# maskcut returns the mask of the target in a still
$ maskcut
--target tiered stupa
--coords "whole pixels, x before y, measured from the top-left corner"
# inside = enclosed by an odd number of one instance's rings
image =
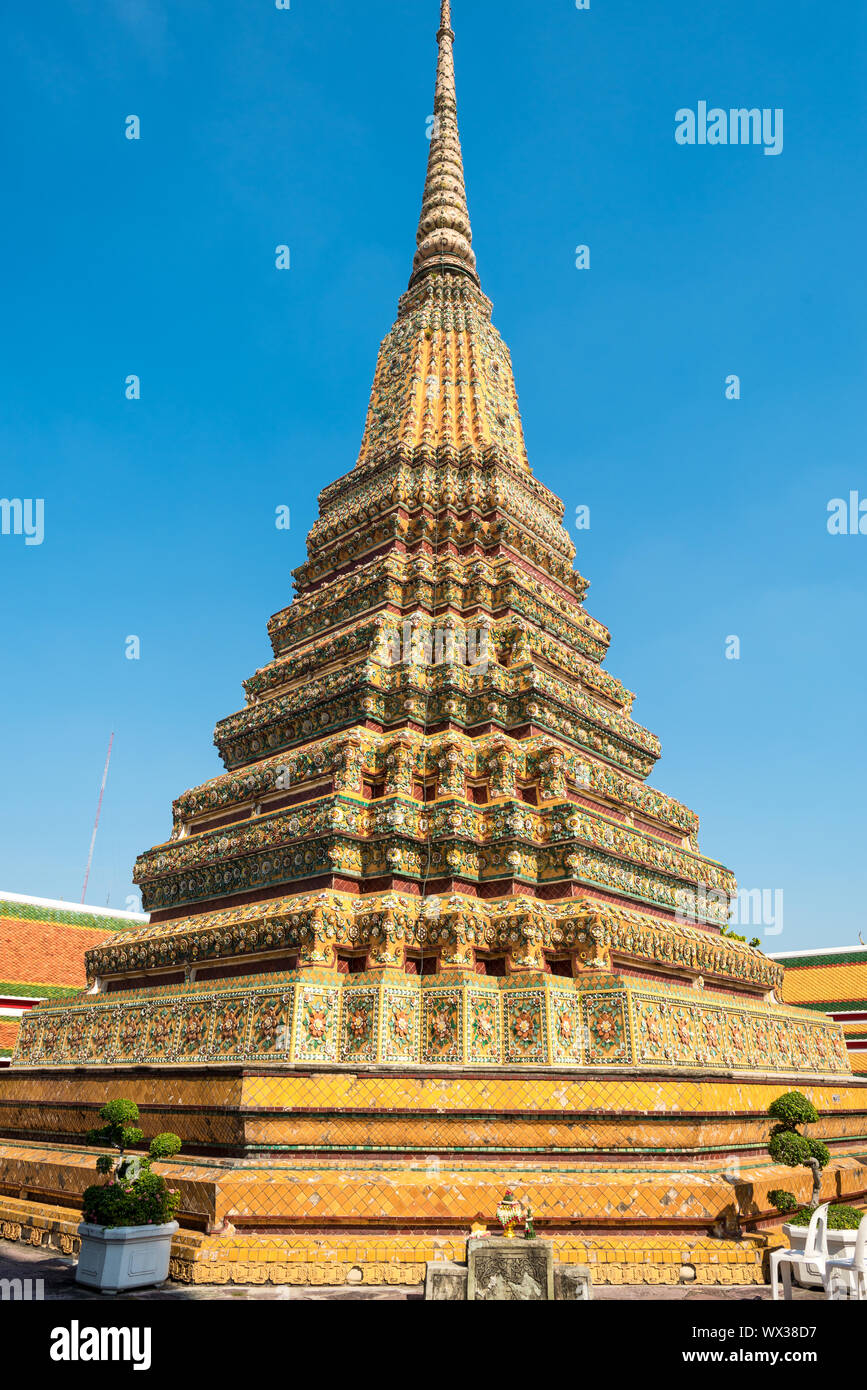
[[[852,1080],[839,1026],[780,1002],[782,970],[762,952],[724,934],[733,875],[699,851],[697,816],[648,784],[660,743],[632,717],[633,696],[604,667],[610,633],[588,613],[561,502],[533,476],[527,457],[509,352],[494,327],[476,268],[458,132],[449,0],[443,0],[431,153],[411,280],[378,361],[358,464],[323,492],[292,602],[269,623],[274,659],[246,682],[246,707],[219,724],[215,739],[227,772],[177,799],[171,839],[140,857],[135,876],[152,920],[88,952],[90,993],[27,1016],[13,1068],[0,1086],[0,1185],[7,1222],[27,1230],[38,1205],[75,1201],[94,1158],[75,1148],[109,1094],[138,1100],[147,1132],[180,1131],[186,1156],[167,1167],[183,1177],[185,1240],[175,1272],[212,1280],[247,1277],[339,1279],[357,1264],[365,1278],[416,1279],[435,1246],[455,1256],[472,1221],[493,1213],[506,1182],[531,1197],[538,1227],[583,1259],[637,1231],[604,1266],[608,1277],[636,1278],[635,1241],[646,1241],[640,1263],[673,1276],[670,1242],[692,1238],[700,1279],[736,1266],[744,1278],[761,1277],[756,1245],[709,1238],[770,1214],[766,1188],[798,1183],[764,1159],[768,1101],[795,1084],[814,1095],[836,1158],[827,1178],[853,1195],[867,1186],[851,1144],[864,1136],[867,1087]]]

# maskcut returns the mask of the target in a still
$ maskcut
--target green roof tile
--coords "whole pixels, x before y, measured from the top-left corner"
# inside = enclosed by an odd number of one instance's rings
[[[58,909],[0,899],[0,916],[12,919],[42,922],[50,922],[84,928],[106,931],[121,931],[142,924],[128,918],[116,918],[109,915],[95,914],[84,909]]]
[[[34,998],[50,997],[62,998],[81,993],[83,986],[61,986],[28,982],[0,981],[0,996],[5,997]]]

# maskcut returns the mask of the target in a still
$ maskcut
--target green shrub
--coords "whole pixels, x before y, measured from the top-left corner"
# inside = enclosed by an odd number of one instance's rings
[[[775,1162],[792,1167],[798,1167],[804,1165],[811,1156],[808,1138],[795,1131],[779,1129],[771,1134],[768,1146],[769,1153]]]
[[[779,1189],[775,1189],[768,1192],[768,1199],[772,1205],[781,1213],[793,1212],[799,1205],[794,1195],[790,1191]]]
[[[828,1218],[828,1225],[830,1230],[857,1230],[866,1213],[845,1205],[833,1205],[829,1207]],[[804,1207],[791,1217],[789,1224],[801,1227],[808,1226],[813,1213],[812,1209]]]
[[[768,1114],[779,1122],[771,1129],[767,1149],[774,1161],[794,1168],[802,1166],[809,1168],[813,1178],[813,1189],[809,1205],[812,1210],[818,1206],[821,1189],[821,1170],[830,1162],[830,1152],[824,1142],[804,1136],[797,1127],[802,1124],[814,1123],[820,1119],[819,1114],[812,1102],[800,1092],[790,1091],[775,1099],[769,1107]]]
[[[165,1179],[155,1174],[145,1172],[131,1184],[112,1183],[88,1187],[84,1193],[83,1204],[84,1220],[91,1224],[108,1228],[166,1224],[174,1219],[180,1197],[168,1189]]]
[[[181,1140],[179,1136],[171,1132],[167,1132],[156,1135],[152,1140],[149,1149],[149,1155],[151,1159],[156,1160],[164,1159],[175,1155],[181,1150]]]
[[[819,1164],[820,1168],[825,1168],[830,1161],[830,1151],[825,1143],[819,1139],[808,1138],[810,1157],[816,1160]]]
[[[143,1135],[136,1123],[139,1118],[139,1110],[134,1101],[119,1099],[107,1103],[100,1109],[100,1116],[104,1122],[103,1127],[89,1130],[86,1141],[91,1144],[105,1144],[123,1153],[125,1149],[141,1142]]]
[[[111,1228],[133,1224],[129,1194],[127,1189],[118,1184],[92,1185],[85,1190],[83,1197],[83,1220],[89,1224]]]
[[[121,1158],[117,1162],[109,1155],[100,1155],[96,1162],[97,1171],[108,1178],[107,1184],[87,1187],[82,1200],[85,1222],[108,1228],[166,1224],[173,1220],[179,1201],[179,1196],[170,1190],[164,1177],[150,1171],[151,1162],[175,1156],[182,1148],[179,1136],[168,1132],[157,1135],[151,1142],[148,1157],[126,1161],[123,1157],[126,1147],[141,1142],[142,1132],[135,1123],[139,1118],[138,1106],[130,1100],[117,1100],[106,1103],[99,1113],[105,1125],[88,1133],[88,1142],[106,1144],[120,1151]]]
[[[815,1123],[820,1119],[819,1114],[814,1105],[801,1092],[791,1091],[780,1096],[769,1106],[768,1113],[771,1117],[780,1121],[788,1128],[800,1124]]]

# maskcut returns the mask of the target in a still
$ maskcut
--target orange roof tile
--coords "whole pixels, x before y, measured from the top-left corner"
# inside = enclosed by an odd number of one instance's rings
[[[783,996],[785,1002],[793,1004],[863,1002],[867,1001],[867,951],[863,960],[836,964],[825,963],[814,965],[787,966],[784,977]]]

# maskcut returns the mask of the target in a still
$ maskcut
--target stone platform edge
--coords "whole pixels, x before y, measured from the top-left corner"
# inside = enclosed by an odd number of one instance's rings
[[[181,1283],[214,1286],[282,1284],[299,1286],[386,1285],[423,1287],[427,1263],[466,1260],[467,1237],[444,1238],[339,1236],[205,1236],[182,1229],[173,1241],[170,1278]],[[778,1231],[754,1234],[739,1240],[706,1237],[634,1236],[588,1238],[550,1236],[558,1263],[589,1265],[594,1285],[674,1285],[687,1282],[708,1286],[747,1286],[767,1283],[767,1256],[786,1241]],[[78,1215],[66,1208],[0,1196],[0,1238],[75,1257],[79,1249]]]
[[[768,1193],[783,1186],[804,1203],[809,1198],[811,1179],[807,1169],[791,1170],[770,1162],[723,1171],[714,1163],[681,1163],[651,1172],[644,1165],[568,1166],[549,1161],[530,1165],[516,1154],[506,1166],[486,1156],[461,1164],[384,1163],[365,1155],[360,1162],[319,1162],[303,1156],[292,1162],[239,1163],[177,1158],[157,1167],[180,1193],[180,1219],[186,1230],[205,1236],[220,1233],[306,1240],[311,1230],[332,1246],[346,1241],[346,1230],[362,1231],[368,1243],[380,1248],[393,1231],[411,1243],[458,1239],[484,1213],[494,1212],[506,1181],[531,1194],[539,1228],[570,1240],[621,1238],[628,1243],[633,1231],[676,1243],[704,1232],[708,1237],[737,1236],[744,1230],[760,1231],[781,1222]],[[84,1189],[96,1178],[94,1149],[0,1143],[0,1201],[16,1200],[65,1210],[67,1217],[78,1214]],[[862,1205],[867,1198],[867,1154],[837,1149],[822,1176],[821,1196],[828,1200]]]

